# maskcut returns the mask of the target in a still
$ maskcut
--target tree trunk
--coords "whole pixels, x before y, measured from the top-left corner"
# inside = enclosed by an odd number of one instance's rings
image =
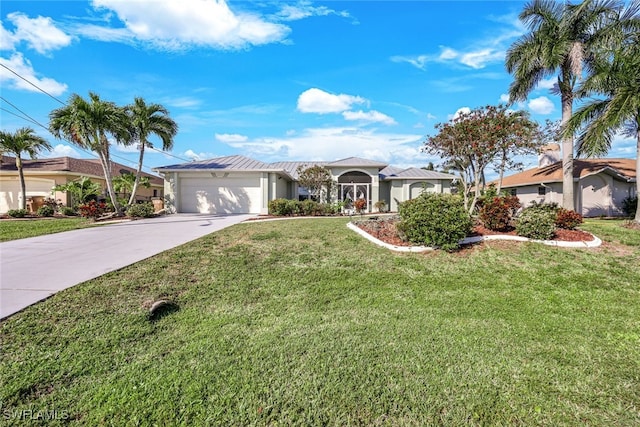
[[[16,166],[18,170],[21,188],[22,197],[20,204],[20,209],[26,210],[26,185],[24,176],[22,160],[20,156],[20,153],[16,153]]]
[[[574,149],[573,142],[573,134],[562,138],[562,170],[563,174],[562,199],[562,207],[568,210],[575,210],[574,191],[573,162],[573,153]],[[572,105],[573,97],[572,93],[563,93],[561,97],[562,109],[562,113],[561,126],[564,126],[571,117],[572,113]]]
[[[636,196],[638,199],[640,201],[640,128],[637,132],[636,163]],[[637,205],[634,221],[638,224],[640,224],[640,202]]]
[[[131,195],[127,206],[131,206],[135,202],[135,198],[137,190],[139,183],[143,162],[144,150],[146,145],[144,141],[141,141],[139,161],[135,179],[131,193]]]
[[[499,197],[502,189],[502,185],[506,163],[507,158],[506,153],[503,153],[499,169],[499,176],[497,188],[497,194]]]
[[[107,188],[108,193],[115,211],[115,216],[122,216],[122,210],[118,202],[113,186],[112,178],[111,163],[109,153],[108,141],[104,135],[100,135],[100,141],[103,142],[103,147],[98,153],[101,163],[103,170]]]

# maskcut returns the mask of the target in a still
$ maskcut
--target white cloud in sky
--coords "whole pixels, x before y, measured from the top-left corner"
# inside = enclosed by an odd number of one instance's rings
[[[347,95],[345,94],[334,95],[316,88],[312,88],[301,93],[298,99],[297,106],[298,110],[304,113],[317,113],[321,114],[332,113],[340,113],[351,109],[352,105],[366,103],[365,99],[358,96]]]
[[[429,120],[434,120],[438,118],[434,115],[430,113],[427,113],[426,117],[428,121]]]
[[[80,153],[76,149],[71,146],[63,144],[58,144],[53,147],[53,149],[47,153],[42,153],[42,157],[46,158],[67,157],[82,157]]]
[[[311,128],[303,130],[297,135],[282,138],[272,137],[253,139],[244,142],[230,143],[230,146],[243,151],[246,155],[261,159],[265,161],[288,160],[321,160],[330,161],[352,156],[365,157],[391,163],[405,163],[415,165],[423,165],[425,156],[420,151],[421,142],[424,136],[420,134],[399,134],[379,132],[369,129],[353,127],[332,127],[328,128]]]
[[[510,101],[510,96],[507,94],[501,94],[499,100],[500,102],[505,103],[509,103]]]
[[[72,41],[72,37],[68,35],[57,27],[51,18],[39,16],[36,18],[30,18],[25,14],[18,12],[7,14],[7,18],[16,28],[12,35],[9,35],[9,39],[16,43],[20,41],[25,41],[29,47],[41,54],[45,54],[49,52],[69,45]],[[3,30],[4,33],[1,38],[3,47],[7,41],[7,34],[8,30]]]
[[[557,85],[557,81],[558,81],[556,76],[555,76],[548,79],[544,79],[539,82],[536,88],[537,89],[552,89]]]
[[[243,142],[248,140],[248,137],[243,135],[237,134],[219,134],[215,133],[215,139],[221,142],[226,143],[239,142]]]
[[[451,120],[456,119],[462,115],[463,114],[468,114],[472,111],[471,110],[470,108],[465,106],[460,108],[452,115],[448,115],[448,119]]]
[[[0,67],[0,83],[13,89],[26,90],[26,91],[39,92],[38,89],[17,76],[17,74],[41,88],[43,90],[54,96],[60,95],[68,89],[67,85],[45,77],[39,78],[36,73],[31,64],[20,52],[15,52],[9,59],[5,58],[0,58],[0,64],[4,65],[15,72],[15,74],[3,67]]]
[[[554,106],[552,102],[546,96],[542,96],[537,98],[531,99],[528,104],[528,108],[533,112],[537,114],[546,115],[550,114],[554,111]]]
[[[208,153],[204,152],[197,153],[191,149],[187,149],[182,155],[182,157],[185,157],[193,161],[196,161],[209,159],[213,158],[218,157],[218,156],[212,153]]]
[[[132,1],[110,0],[92,0],[91,5],[97,9],[104,9],[115,12],[123,28],[105,28],[91,24],[77,29],[85,35],[104,40],[139,42],[161,49],[176,50],[186,49],[194,46],[207,47],[215,49],[239,49],[254,45],[260,45],[284,41],[292,29],[284,25],[268,21],[256,14],[245,12],[233,12],[225,0],[200,0],[162,1],[144,0]]]
[[[365,112],[361,110],[357,111],[344,111],[342,114],[345,119],[349,121],[360,121],[373,123],[377,122],[389,125],[397,124],[395,120],[389,116],[374,110],[369,111]]]
[[[174,98],[166,98],[163,103],[171,107],[182,108],[192,108],[200,106],[202,104],[202,100],[196,98],[190,97],[178,97]]]
[[[350,14],[346,11],[337,11],[324,6],[313,6],[311,2],[307,1],[301,1],[296,4],[283,4],[280,10],[275,16],[277,18],[284,21],[293,21],[315,16],[320,16],[335,15],[346,18],[350,17]]]

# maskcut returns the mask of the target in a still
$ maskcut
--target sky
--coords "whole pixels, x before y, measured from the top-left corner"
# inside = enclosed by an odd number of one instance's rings
[[[437,133],[435,124],[449,121],[458,111],[506,102],[511,78],[504,66],[505,54],[510,45],[527,31],[517,18],[524,1],[304,1],[160,0],[22,1],[3,0],[0,12],[0,128],[9,132],[28,125],[55,147],[39,157],[96,157],[48,133],[49,112],[62,106],[75,93],[87,99],[90,91],[121,106],[133,103],[135,96],[165,106],[180,128],[170,152],[145,151],[145,172],[155,167],[238,154],[264,161],[328,161],[357,156],[405,168],[443,162],[420,151],[426,138]],[[537,122],[560,119],[560,99],[550,91],[556,78],[552,76],[532,91],[527,101],[512,107],[528,111]],[[114,161],[130,166],[137,164],[137,148],[114,145],[111,150]],[[635,140],[617,137],[609,153],[609,157],[634,157]],[[536,157],[523,158],[526,167],[536,166]],[[152,137],[155,148],[161,148],[161,142]]]

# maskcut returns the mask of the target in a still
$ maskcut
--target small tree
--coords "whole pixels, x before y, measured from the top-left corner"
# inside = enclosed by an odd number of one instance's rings
[[[522,149],[539,144],[540,135],[537,123],[531,121],[526,113],[509,111],[503,104],[474,109],[468,113],[463,113],[446,123],[436,124],[439,134],[427,138],[422,151],[439,156],[444,159],[447,166],[459,173],[464,205],[470,214],[475,208],[480,191],[484,186],[484,175],[486,167],[497,160],[500,170],[507,168],[510,156]],[[470,193],[475,189],[472,197]]]
[[[97,198],[101,194],[102,190],[99,184],[94,182],[88,177],[83,176],[78,179],[67,183],[58,185],[53,188],[53,191],[63,192],[71,195],[71,202],[73,206],[86,203]]]
[[[148,189],[150,186],[149,178],[146,176],[142,176],[136,181],[137,175],[130,173],[123,173],[118,176],[113,178],[113,182],[115,191],[124,195],[125,198],[129,198],[127,205],[132,205],[135,198],[134,190],[140,185]]]
[[[306,188],[311,196],[321,203],[328,202],[334,183],[331,173],[325,166],[314,165],[309,167],[299,166],[297,170],[299,177],[298,181],[301,186]]]

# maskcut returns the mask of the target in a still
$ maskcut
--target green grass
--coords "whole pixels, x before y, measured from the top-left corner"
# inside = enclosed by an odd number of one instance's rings
[[[13,240],[67,231],[94,225],[93,221],[83,218],[59,218],[37,219],[10,220],[8,219],[0,220],[0,242]]]
[[[243,223],[62,292],[0,323],[2,350],[0,366],[2,413],[7,424],[22,424],[14,415],[27,411],[57,410],[60,424],[70,421],[86,425],[387,425],[640,425],[640,247],[609,243],[598,249],[559,249],[532,243],[490,242],[455,253],[396,254],[369,243],[345,227],[345,218]],[[640,231],[620,229],[616,222],[590,222],[585,226],[630,242],[639,242]],[[146,307],[158,297],[175,300],[181,308],[153,322],[148,320]]]

